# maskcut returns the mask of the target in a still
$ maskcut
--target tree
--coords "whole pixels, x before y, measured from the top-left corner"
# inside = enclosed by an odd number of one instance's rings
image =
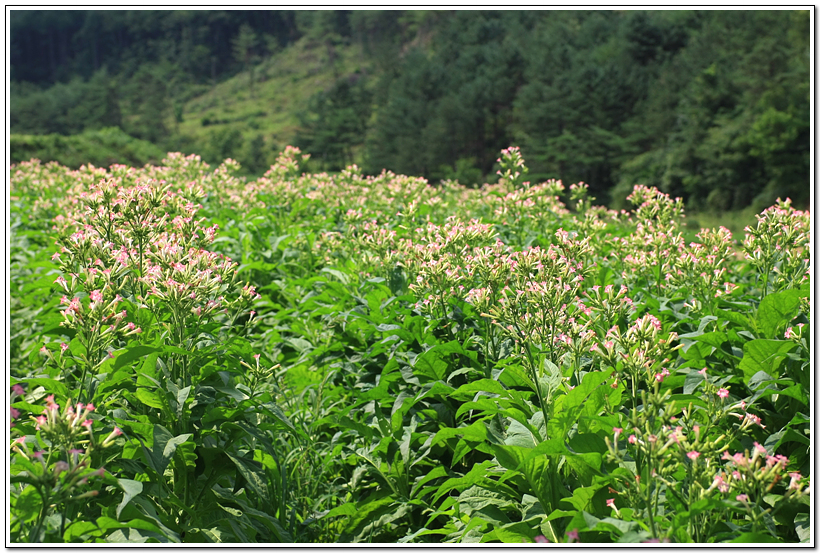
[[[337,81],[329,90],[320,92],[311,98],[308,111],[300,115],[301,128],[295,141],[300,148],[311,154],[314,161],[321,161],[327,170],[340,170],[353,162],[353,152],[355,147],[363,143],[366,130],[366,124],[371,112],[371,94],[363,87],[363,76],[358,73]]]
[[[245,70],[249,72],[250,95],[254,98],[254,66],[253,64],[255,60],[254,51],[257,47],[258,39],[256,34],[248,24],[243,24],[240,28],[238,33],[232,42],[234,58],[243,64]]]

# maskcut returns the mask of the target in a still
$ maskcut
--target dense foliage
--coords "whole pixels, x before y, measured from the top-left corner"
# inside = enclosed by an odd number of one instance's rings
[[[54,163],[27,162],[12,166],[10,239],[11,341],[10,539],[14,542],[402,542],[807,542],[810,538],[810,215],[779,199],[737,238],[723,228],[682,230],[683,204],[651,187],[633,187],[630,212],[593,207],[585,184],[569,186],[570,205],[560,203],[561,181],[530,182],[518,148],[502,150],[500,183],[470,190],[449,181],[440,186],[386,171],[368,178],[354,165],[335,175],[299,173],[306,156],[288,147],[262,179],[247,182],[230,159],[213,169],[196,157],[170,153],[160,166],[69,169]]]
[[[299,129],[283,126],[298,145],[312,154],[311,169],[336,171],[355,161],[370,175],[384,168],[437,180],[451,178],[471,185],[493,180],[496,152],[511,142],[520,143],[536,179],[562,178],[585,183],[603,201],[622,208],[634,182],[654,183],[664,192],[684,198],[689,208],[718,210],[738,209],[753,203],[759,211],[787,195],[803,208],[809,201],[809,12],[759,10],[703,11],[598,11],[169,11],[11,11],[11,132],[28,134],[69,133],[115,125],[134,136],[170,149],[199,153],[215,164],[227,157],[241,160],[251,174],[261,175],[269,163],[256,163],[280,138],[251,133],[260,118],[274,118],[283,99],[259,94],[259,80],[277,67],[277,55],[300,42],[322,57],[310,71],[327,73],[330,83],[298,108]],[[207,97],[218,81],[241,74],[241,86],[255,101],[254,117],[238,119],[227,101],[207,100],[218,115],[202,117],[199,132],[179,130],[193,99]],[[345,66],[339,61],[351,50],[362,51],[356,66]]]
[[[11,163],[18,163],[33,159],[57,161],[61,164],[76,169],[87,164],[106,167],[116,163],[140,166],[150,163],[157,164],[165,157],[165,153],[152,143],[131,137],[115,126],[96,130],[88,130],[75,135],[65,136],[57,134],[39,135],[11,135],[10,139]]]

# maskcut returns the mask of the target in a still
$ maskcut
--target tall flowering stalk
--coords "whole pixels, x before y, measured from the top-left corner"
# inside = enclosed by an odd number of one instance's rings
[[[545,249],[535,247],[518,252],[512,252],[504,261],[508,282],[501,290],[497,304],[491,306],[487,315],[497,326],[502,334],[514,340],[525,356],[525,362],[546,422],[549,390],[543,389],[542,380],[546,375],[545,366],[556,367],[560,357],[569,350],[573,341],[566,336],[565,328],[571,325],[570,321],[582,284],[591,267],[583,262],[590,249],[586,239],[580,239],[560,229],[556,233],[558,244]],[[584,331],[578,326],[578,335]]]
[[[680,197],[673,201],[669,196],[656,189],[637,184],[628,198],[636,207],[633,215],[636,226],[635,231],[626,237],[613,240],[615,247],[611,255],[625,265],[622,275],[627,285],[631,287],[644,279],[648,287],[654,284],[656,292],[660,295],[665,282],[665,275],[675,272],[674,262],[684,243],[682,235],[679,231],[679,220],[683,215],[683,205]]]
[[[763,299],[771,292],[797,287],[809,278],[810,213],[792,208],[790,199],[782,200],[778,198],[777,205],[764,210],[757,218],[756,225],[746,227],[743,249],[746,258],[752,266],[756,268],[760,279]]]
[[[91,399],[93,391],[84,387],[86,375],[93,375],[100,364],[125,338],[143,332],[133,321],[127,322],[128,312],[117,305],[124,300],[137,307],[149,310],[158,324],[164,325],[172,344],[185,349],[190,347],[188,329],[198,327],[220,314],[243,311],[258,295],[250,284],[241,287],[236,278],[236,264],[224,256],[204,249],[215,240],[218,226],[207,226],[204,218],[196,216],[202,205],[194,202],[206,195],[201,186],[191,182],[176,189],[166,182],[120,174],[116,178],[103,179],[82,192],[76,209],[58,221],[60,251],[52,257],[64,274],[55,281],[64,289],[63,325],[76,330],[81,349],[77,355],[83,367],[80,379],[79,398]],[[192,383],[186,359],[182,357],[172,361],[172,378],[181,388]]]

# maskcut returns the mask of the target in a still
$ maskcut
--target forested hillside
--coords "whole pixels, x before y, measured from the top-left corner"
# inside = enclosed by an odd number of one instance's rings
[[[683,196],[691,209],[726,210],[770,205],[780,195],[806,207],[809,197],[809,12],[789,11],[137,11],[12,11],[10,19],[11,133],[72,135],[113,126],[166,150],[200,154],[211,163],[230,157],[239,160],[248,175],[261,175],[288,142],[312,154],[309,169],[335,171],[355,162],[372,175],[384,169],[425,176],[432,182],[450,178],[469,185],[496,179],[498,150],[519,143],[530,164],[529,178],[535,183],[550,178],[586,182],[598,200],[618,206],[636,183],[653,184],[669,194]]]

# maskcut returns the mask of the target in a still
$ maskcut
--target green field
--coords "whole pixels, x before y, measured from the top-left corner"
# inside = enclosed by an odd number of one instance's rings
[[[683,203],[650,187],[634,186],[627,212],[594,206],[585,185],[525,181],[526,163],[516,147],[500,152],[500,183],[475,189],[386,172],[371,178],[352,166],[340,173],[303,173],[304,154],[288,147],[260,180],[239,179],[235,162],[210,167],[194,155],[169,154],[158,166],[71,169],[57,164],[21,163],[11,167],[10,272],[10,543],[652,543],[811,543],[809,215],[782,201],[757,216],[748,229],[697,228],[684,217]]]

